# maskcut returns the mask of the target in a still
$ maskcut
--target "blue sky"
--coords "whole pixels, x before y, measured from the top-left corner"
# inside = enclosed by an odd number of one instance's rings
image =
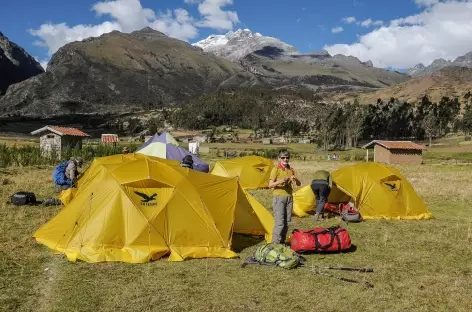
[[[232,29],[247,28],[265,35],[276,37],[294,46],[302,53],[326,48],[331,54],[339,53],[353,55],[364,61],[371,59],[377,67],[407,68],[421,62],[428,64],[437,57],[451,59],[472,50],[472,37],[468,31],[472,30],[472,0],[454,0],[443,3],[439,0],[333,0],[329,1],[313,0],[125,0],[104,1],[94,0],[66,1],[62,0],[3,0],[0,16],[0,31],[10,39],[23,47],[32,55],[45,62],[58,48],[68,42],[92,35],[96,35],[116,29],[127,32],[149,25],[171,36],[191,42],[195,42],[215,33],[225,33]]]

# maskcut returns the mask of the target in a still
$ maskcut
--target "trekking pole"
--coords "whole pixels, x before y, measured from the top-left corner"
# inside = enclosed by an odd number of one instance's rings
[[[325,272],[323,272],[319,270],[312,271],[316,274],[334,278],[343,281],[353,283],[361,284],[361,282],[357,280],[346,278],[338,276]],[[367,281],[364,281],[365,286],[369,288],[373,288],[374,286],[373,284]]]
[[[307,269],[312,272],[312,273],[329,277],[337,279],[343,281],[352,283],[361,284],[361,282],[357,280],[346,278],[338,276],[325,272],[321,271],[319,268],[316,270],[308,268],[305,269]],[[373,284],[367,281],[364,281],[365,286],[369,288],[373,288],[374,286]]]
[[[325,267],[320,267],[323,269],[339,270],[346,271],[353,271],[365,273],[369,273],[374,272],[373,268],[367,267],[363,268],[347,267],[338,267],[329,266]]]

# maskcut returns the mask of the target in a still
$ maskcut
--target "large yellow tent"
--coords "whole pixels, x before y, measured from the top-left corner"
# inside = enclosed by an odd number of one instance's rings
[[[226,177],[239,177],[240,185],[245,189],[249,189],[268,188],[268,184],[273,164],[271,160],[257,156],[248,156],[244,157],[236,158],[217,162],[210,174]]]
[[[37,241],[60,253],[64,253],[72,262],[78,259],[89,262],[118,261],[134,263],[143,263],[169,254],[169,261],[180,261],[191,258],[213,257],[230,258],[238,256],[231,250],[233,232],[266,236],[269,241],[274,222],[270,213],[250,195],[240,187],[236,178],[224,178],[180,167],[166,161],[142,155],[132,155],[106,157],[95,160],[79,182],[73,198],[62,211],[37,231],[34,235]]]
[[[328,199],[329,203],[338,203],[352,201],[360,210],[363,219],[428,219],[432,217],[423,200],[418,196],[409,182],[402,175],[396,168],[375,163],[360,163],[355,165],[342,168],[337,170],[332,174],[333,180],[333,188]],[[294,195],[294,213],[298,216],[306,216],[307,212],[314,209],[315,201],[315,197],[309,185],[297,191]]]

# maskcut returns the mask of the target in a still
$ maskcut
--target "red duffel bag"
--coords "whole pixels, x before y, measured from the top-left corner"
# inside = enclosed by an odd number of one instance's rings
[[[293,231],[290,239],[291,249],[298,253],[321,252],[339,252],[347,250],[351,247],[351,240],[348,231],[344,228],[338,226],[334,226],[329,228],[316,228],[308,230],[302,230],[296,229]]]

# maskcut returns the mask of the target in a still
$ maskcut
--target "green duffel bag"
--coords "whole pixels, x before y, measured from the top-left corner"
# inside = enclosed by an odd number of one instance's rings
[[[247,259],[245,263],[255,263],[272,266],[276,266],[287,269],[292,269],[302,264],[305,259],[292,250],[288,247],[284,245],[280,244],[275,244],[271,243],[259,247],[255,250],[253,256]]]

